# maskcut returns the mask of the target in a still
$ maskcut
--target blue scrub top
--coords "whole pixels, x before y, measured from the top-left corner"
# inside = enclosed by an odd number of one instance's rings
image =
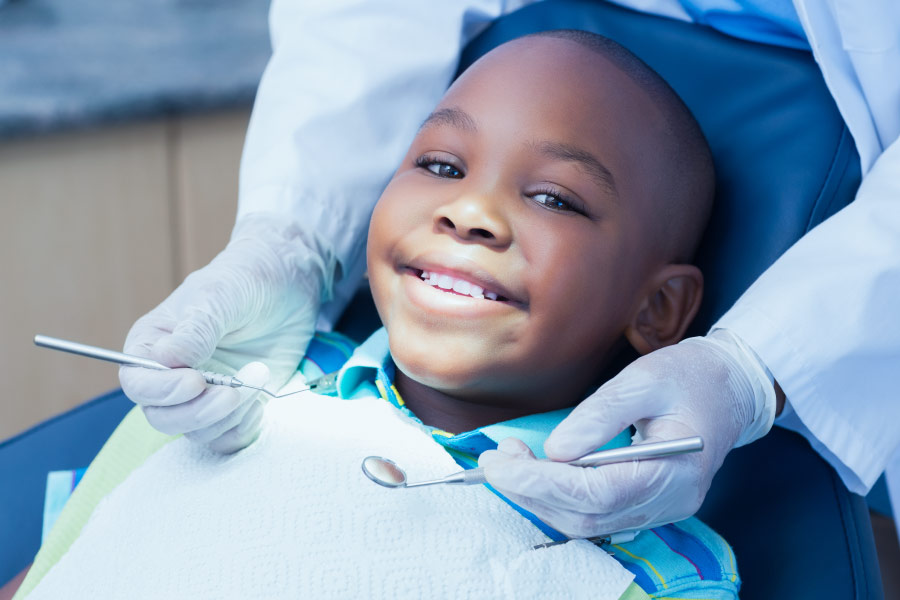
[[[795,8],[791,0],[668,0],[681,7],[695,22],[707,25],[727,35],[745,40],[796,49],[809,50],[810,48]],[[636,4],[635,0],[615,0],[619,3],[628,6]],[[645,12],[654,12],[652,7],[643,7]],[[642,8],[634,6],[638,11]]]

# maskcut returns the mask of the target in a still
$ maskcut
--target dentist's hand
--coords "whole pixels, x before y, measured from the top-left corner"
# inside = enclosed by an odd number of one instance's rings
[[[260,213],[247,215],[238,222],[229,245],[207,266],[191,274],[168,298],[133,325],[124,344],[124,353],[150,358],[170,367],[191,367],[231,374],[254,360],[266,364],[271,376],[253,371],[253,381],[267,381],[272,389],[278,389],[293,374],[312,335],[323,296],[330,292],[334,264],[326,247],[283,218]],[[166,372],[123,366],[118,377],[126,395],[142,407],[150,425],[167,434],[185,433],[188,438],[222,452],[235,452],[257,438],[264,396],[245,389],[206,384],[197,370],[177,368]]]
[[[496,451],[484,452],[479,461],[490,484],[559,531],[574,537],[589,537],[621,531],[649,528],[689,517],[699,509],[713,477],[730,450],[765,435],[771,427],[775,413],[775,393],[772,380],[754,352],[729,331],[718,330],[703,338],[693,338],[641,357],[580,404],[553,432],[543,447],[549,459],[559,461],[573,460],[596,449],[633,423],[636,428],[635,443],[662,441],[698,435],[704,439],[704,451],[672,457],[584,468],[536,460],[525,445],[514,439],[504,440]]]

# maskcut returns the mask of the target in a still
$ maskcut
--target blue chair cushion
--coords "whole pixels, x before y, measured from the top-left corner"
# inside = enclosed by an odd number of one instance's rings
[[[134,405],[120,390],[115,390],[44,422],[14,437],[0,443],[0,541],[0,586],[19,572],[33,560],[41,542],[44,491],[48,472],[56,470],[70,470],[87,466],[125,415]]]

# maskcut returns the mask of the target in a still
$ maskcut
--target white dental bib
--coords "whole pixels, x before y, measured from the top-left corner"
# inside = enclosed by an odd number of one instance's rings
[[[634,576],[603,551],[583,540],[536,551],[531,547],[548,540],[537,528],[483,486],[438,486],[414,489],[385,489],[366,479],[359,466],[366,455],[391,457],[406,469],[410,481],[435,478],[460,470],[452,458],[419,427],[382,399],[340,400],[309,393],[268,403],[261,438],[247,449],[231,456],[218,456],[182,438],[163,446],[103,500],[65,556],[44,576],[29,598],[483,598],[569,598],[618,599]]]

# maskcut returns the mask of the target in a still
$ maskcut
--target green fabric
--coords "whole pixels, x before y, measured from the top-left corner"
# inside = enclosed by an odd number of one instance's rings
[[[619,600],[650,600],[650,598],[636,583],[632,582],[622,595]]]
[[[158,449],[178,437],[162,434],[151,427],[139,408],[135,407],[129,412],[104,445],[67,502],[57,521],[37,555],[33,564],[13,600],[23,598],[34,589],[43,577],[66,552],[78,536],[99,502]]]

